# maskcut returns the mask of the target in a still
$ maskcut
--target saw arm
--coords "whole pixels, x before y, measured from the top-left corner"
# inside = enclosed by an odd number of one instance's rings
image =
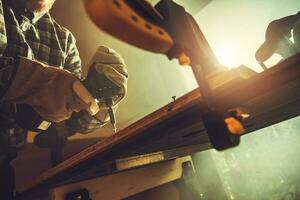
[[[249,116],[249,113],[244,113],[240,116],[240,110],[239,105],[227,111],[221,110],[215,102],[211,89],[206,78],[207,75],[214,71],[218,70],[219,64],[203,33],[194,19],[183,7],[175,3],[171,0],[161,0],[154,8],[146,0],[114,0],[110,1],[100,0],[84,0],[85,6],[88,14],[93,22],[102,30],[115,37],[135,46],[152,52],[165,54],[170,59],[177,58],[180,64],[191,65],[196,80],[197,80],[201,94],[206,106],[203,112],[202,118],[212,143],[216,149],[221,150],[238,145],[240,136],[245,131],[242,122],[243,116]]]

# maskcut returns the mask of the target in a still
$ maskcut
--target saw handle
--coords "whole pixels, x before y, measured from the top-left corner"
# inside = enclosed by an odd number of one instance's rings
[[[84,0],[84,4],[87,12],[91,20],[102,30],[128,43],[140,48],[157,53],[166,53],[173,45],[173,41],[171,37],[163,28],[159,26],[159,20],[161,17],[159,14],[147,1],[141,0],[133,2],[124,0]]]

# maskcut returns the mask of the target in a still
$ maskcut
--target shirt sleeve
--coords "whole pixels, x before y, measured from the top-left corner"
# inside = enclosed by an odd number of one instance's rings
[[[78,50],[76,45],[76,41],[73,35],[70,33],[67,40],[67,49],[65,62],[64,69],[68,70],[78,78],[81,80],[83,79],[82,70],[82,65]]]

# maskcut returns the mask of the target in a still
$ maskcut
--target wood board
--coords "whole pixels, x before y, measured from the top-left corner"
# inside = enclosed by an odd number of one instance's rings
[[[205,150],[211,147],[209,140],[204,127],[201,121],[201,112],[203,105],[200,92],[196,89],[173,102],[165,106],[112,136],[89,147],[52,169],[44,173],[23,188],[24,193],[19,196],[25,197],[38,191],[46,190],[55,185],[60,184],[73,177],[80,171],[90,170],[87,166],[91,166],[107,160],[137,155],[186,147],[187,146],[198,146],[197,151]],[[299,115],[300,111],[300,56],[297,55],[285,61],[262,73],[253,76],[247,79],[236,78],[214,89],[214,93],[215,99],[221,109],[227,110],[233,107],[242,105],[247,107],[251,114],[251,118],[245,122],[248,133],[259,129]]]

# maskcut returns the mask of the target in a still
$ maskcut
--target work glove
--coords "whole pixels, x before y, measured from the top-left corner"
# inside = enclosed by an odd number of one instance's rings
[[[112,99],[112,105],[113,110],[116,110],[118,104],[125,96],[127,92],[127,81],[128,77],[126,65],[120,55],[116,52],[108,47],[100,46],[94,55],[88,67],[83,83],[89,90],[93,97],[97,99],[99,110],[95,115],[92,115],[84,109],[79,112],[73,112],[71,118],[59,123],[53,123],[49,129],[37,135],[34,140],[34,143],[41,148],[49,148],[51,153],[51,161],[53,165],[55,165],[62,161],[62,151],[65,140],[76,133],[87,134],[102,127],[109,122],[110,119],[108,111],[109,109],[105,102],[101,97],[103,96],[102,92],[106,88],[110,88],[107,90]]]
[[[21,57],[16,72],[11,84],[1,100],[11,102],[17,104],[26,104],[30,106],[44,119],[51,122],[59,122],[68,119],[74,111],[77,112],[84,109],[88,111],[92,115],[96,114],[99,109],[97,104],[94,99],[78,79],[69,72],[65,70],[45,65],[41,63]]]
[[[128,76],[127,67],[123,59],[117,52],[110,48],[105,46],[99,46],[99,47],[89,63],[86,67],[85,71],[87,72],[84,75],[88,80],[89,76],[89,72],[94,70],[91,68],[94,68],[99,75],[103,75],[109,80],[116,86],[118,87],[118,90],[113,97],[113,104],[115,105],[117,104],[126,96],[127,92],[127,84]],[[93,91],[88,90],[92,93]],[[93,96],[96,98],[98,97]]]
[[[284,59],[293,55],[300,51],[297,48],[297,41],[299,37],[298,35],[299,31],[299,27],[297,27],[297,24],[300,23],[300,12],[296,13],[298,14],[288,16],[283,18],[272,21],[268,26],[265,33],[265,41],[259,48],[256,52],[255,57],[258,62],[262,63],[269,59],[274,53],[281,55]],[[295,43],[290,41],[290,37],[292,36],[291,31],[296,27],[293,33],[294,37]]]
[[[87,67],[85,76],[86,78],[83,83],[92,95],[97,101],[99,108],[99,112],[93,116],[84,110],[78,113],[74,113],[71,118],[67,122],[68,126],[73,130],[77,132],[85,134],[93,131],[103,126],[109,122],[110,118],[109,111],[109,107],[112,107],[114,113],[116,110],[118,105],[121,101],[127,94],[127,84],[128,76],[127,67],[123,59],[117,52],[110,48],[104,46],[100,46],[97,50]],[[108,97],[112,99],[111,105],[107,105],[107,103],[104,96]]]

